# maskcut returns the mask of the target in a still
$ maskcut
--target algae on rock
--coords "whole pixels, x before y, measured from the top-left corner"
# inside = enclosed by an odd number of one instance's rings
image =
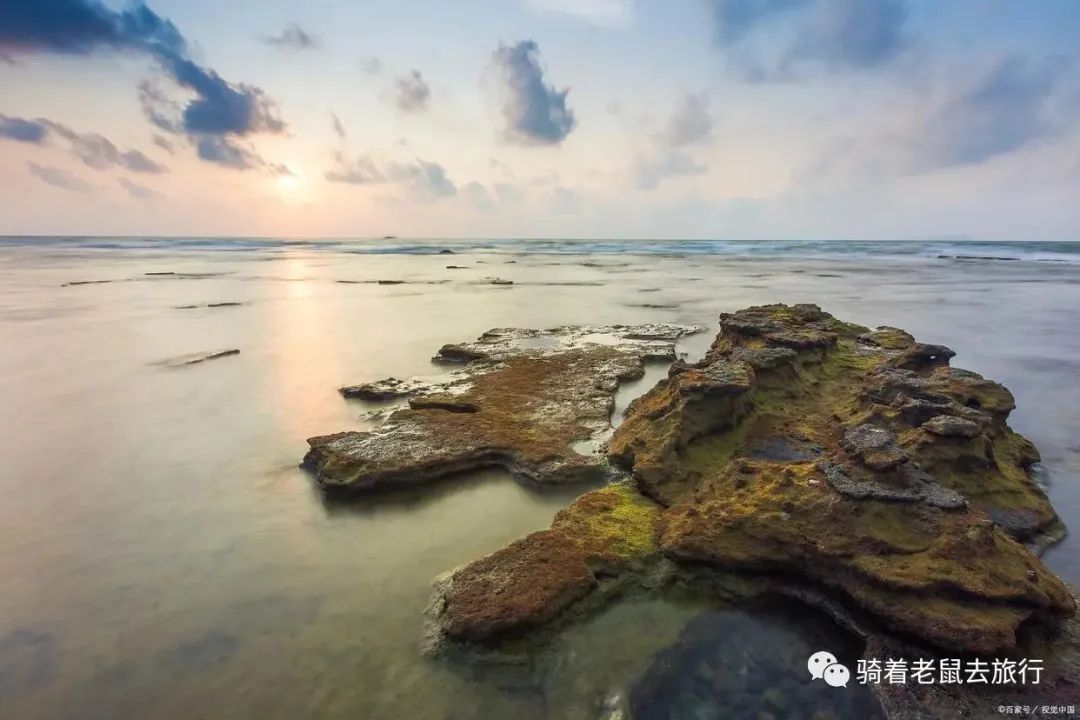
[[[487,332],[475,343],[444,346],[435,357],[436,361],[466,363],[449,383],[423,388],[412,382],[387,380],[359,387],[369,390],[390,388],[411,395],[408,408],[394,412],[383,426],[371,432],[351,431],[311,438],[303,465],[315,472],[317,482],[327,491],[361,492],[425,482],[459,472],[499,466],[522,478],[541,484],[604,478],[611,471],[602,455],[578,453],[574,445],[608,431],[618,383],[643,376],[645,362],[654,359],[675,360],[674,341],[701,328],[666,325],[616,326],[584,328],[568,327],[545,330],[498,329]]]
[[[612,462],[630,472],[641,498],[629,505],[626,487],[601,491],[621,498],[612,507],[635,507],[634,514],[598,507],[595,492],[582,496],[547,529],[451,573],[439,589],[438,626],[450,638],[489,642],[548,621],[587,597],[607,579],[655,568],[658,557],[684,568],[704,567],[768,576],[826,591],[888,630],[957,652],[991,652],[1015,647],[1019,625],[1033,618],[1052,619],[1073,613],[1075,603],[1067,589],[1022,542],[1060,523],[1030,472],[1038,453],[1005,423],[1014,402],[1006,389],[975,374],[947,366],[953,352],[943,346],[922,344],[896,328],[869,329],[839,321],[813,305],[770,305],[721,316],[721,331],[704,358],[695,364],[674,362],[667,378],[631,404],[606,449]],[[649,523],[612,522],[612,517],[645,517]],[[656,530],[646,543],[640,540],[644,527]]]

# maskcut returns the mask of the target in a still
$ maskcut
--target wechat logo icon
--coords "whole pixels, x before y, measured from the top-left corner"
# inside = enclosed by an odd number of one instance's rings
[[[829,685],[833,687],[846,687],[850,679],[850,672],[847,667],[839,663],[834,655],[826,651],[818,651],[810,656],[807,662],[807,667],[813,680],[822,679]]]

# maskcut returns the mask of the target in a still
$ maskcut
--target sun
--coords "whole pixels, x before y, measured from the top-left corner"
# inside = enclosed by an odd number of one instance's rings
[[[283,174],[277,177],[277,189],[283,194],[289,194],[294,193],[301,188],[301,179],[298,175],[290,173],[291,174]]]
[[[273,179],[273,187],[280,202],[289,205],[302,205],[311,201],[312,188],[302,175],[293,173],[279,175]]]

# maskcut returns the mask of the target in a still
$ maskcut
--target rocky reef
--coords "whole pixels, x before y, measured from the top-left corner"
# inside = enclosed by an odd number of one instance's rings
[[[1037,554],[1065,531],[1036,478],[1038,451],[1006,424],[1016,402],[1006,388],[973,372],[950,367],[951,349],[922,343],[895,327],[871,329],[840,321],[813,305],[768,305],[720,316],[720,332],[700,362],[675,361],[673,341],[691,329],[665,326],[540,331],[494,330],[470,344],[445,346],[435,360],[466,363],[459,376],[428,391],[408,387],[410,408],[394,412],[384,429],[312,438],[305,462],[326,490],[365,490],[419,481],[492,464],[537,483],[612,477],[616,482],[583,495],[558,514],[550,527],[439,577],[429,613],[429,636],[438,642],[492,650],[559,627],[628,592],[692,586],[720,600],[785,595],[823,610],[872,649],[907,648],[912,656],[951,653],[984,655],[1015,652],[1037,634],[1043,656],[1067,659],[1047,672],[1046,687],[1076,690],[1077,624],[1073,592],[1042,563]],[[601,454],[575,451],[580,441],[604,436],[617,383],[640,375],[647,358],[673,359],[668,376],[631,404]],[[972,700],[965,690],[901,692],[878,692],[891,719],[929,708],[945,718]],[[676,687],[659,675],[657,687]]]
[[[376,400],[409,395],[409,407],[391,414],[384,426],[373,432],[346,432],[312,438],[303,465],[313,471],[320,486],[329,491],[354,493],[427,482],[460,472],[500,466],[520,478],[540,484],[604,478],[611,470],[603,456],[575,448],[608,429],[618,383],[643,376],[647,359],[675,360],[674,340],[700,328],[664,325],[645,325],[539,330],[499,329],[489,331],[473,343],[445,345],[433,359],[437,362],[465,364],[448,382],[425,386],[391,379],[342,389],[342,394]]]
[[[796,575],[835,590],[892,629],[958,651],[989,652],[1013,647],[1020,624],[1037,614],[1072,613],[1074,603],[1068,590],[1023,543],[1056,533],[1061,525],[1029,469],[1039,458],[1032,444],[1008,428],[1006,418],[1015,405],[1010,392],[996,383],[947,365],[953,353],[942,346],[921,344],[897,328],[868,329],[839,321],[812,305],[754,307],[721,317],[721,331],[704,359],[694,365],[674,364],[667,379],[633,404],[609,445],[611,459],[632,472],[641,491],[664,505],[659,541],[664,554],[680,562]]]

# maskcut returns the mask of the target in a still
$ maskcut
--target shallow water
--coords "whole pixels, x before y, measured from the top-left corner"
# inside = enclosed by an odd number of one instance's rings
[[[372,406],[341,399],[336,387],[386,377],[437,374],[429,359],[442,344],[469,340],[494,327],[658,321],[715,325],[718,313],[762,302],[814,302],[847,321],[902,326],[924,341],[946,343],[959,353],[954,363],[1004,382],[1018,398],[1011,424],[1038,444],[1051,478],[1050,495],[1065,523],[1080,527],[1080,265],[1063,262],[946,260],[935,255],[803,257],[696,253],[620,254],[527,253],[512,245],[461,248],[455,255],[343,252],[343,247],[280,243],[155,245],[153,242],[0,243],[0,578],[0,717],[342,717],[389,718],[594,717],[706,608],[662,602],[616,609],[564,634],[528,683],[420,657],[422,618],[432,577],[547,524],[582,488],[537,492],[494,472],[346,505],[326,503],[297,466],[309,436],[364,426]],[[1072,583],[1080,582],[1080,554],[1072,537],[1046,556],[1051,567]],[[159,364],[172,357],[233,348],[241,354],[177,368]],[[664,373],[662,367],[619,395],[620,408]],[[696,357],[711,339],[707,332],[681,343],[680,350]],[[514,280],[514,286],[490,286],[489,276]],[[237,301],[241,306],[178,308]]]

